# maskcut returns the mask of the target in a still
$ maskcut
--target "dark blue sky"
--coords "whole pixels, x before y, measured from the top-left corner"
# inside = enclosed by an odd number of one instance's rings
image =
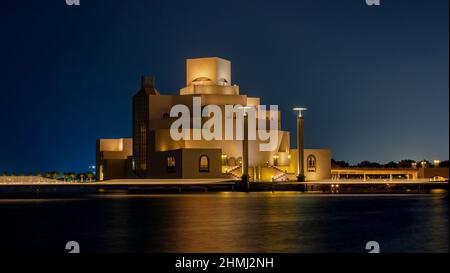
[[[1,131],[0,170],[21,172],[54,170],[65,171],[84,171],[95,161],[95,138],[131,137],[131,97],[138,90],[141,74],[154,74],[157,79],[157,88],[164,93],[175,94],[184,86],[186,57],[218,56],[232,61],[233,82],[240,85],[242,93],[262,97],[262,104],[278,104],[283,112],[283,127],[295,133],[295,115],[291,110],[293,106],[304,105],[311,109],[306,113],[305,145],[311,148],[331,148],[335,159],[356,162],[366,160],[383,162],[404,159],[449,159],[449,55],[448,0],[381,0],[381,7],[367,7],[364,0],[242,1],[207,1],[81,0],[81,7],[67,7],[64,0],[40,1],[3,1],[0,11],[0,25],[2,40],[0,47],[1,68],[0,75],[0,112]]]

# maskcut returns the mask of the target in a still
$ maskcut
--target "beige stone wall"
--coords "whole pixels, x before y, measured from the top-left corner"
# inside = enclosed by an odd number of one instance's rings
[[[121,138],[119,139],[99,139],[98,142],[99,147],[98,145],[99,152],[119,152],[125,154],[131,154],[132,148],[132,139],[130,138]]]
[[[441,167],[436,167],[438,168],[432,167],[428,167],[430,168],[419,168],[418,170],[419,174],[419,178],[429,178],[438,177],[449,178],[449,168]]]
[[[173,96],[165,95],[150,95],[149,98],[149,118],[152,119],[162,119],[164,114],[169,114],[170,110],[173,105],[173,101],[174,97]]]
[[[123,139],[98,139],[96,143],[96,160],[97,180],[105,179],[114,179],[125,178],[126,172],[127,158],[132,155],[132,138],[125,138]],[[100,172],[104,173],[101,176]]]
[[[182,149],[183,174],[183,178],[217,178],[221,177],[221,149]],[[199,160],[202,155],[206,155],[209,159],[209,172],[199,172]]]
[[[126,139],[101,139],[97,140],[96,150],[97,160],[118,159],[127,159],[127,157],[132,155],[132,138]]]
[[[151,153],[150,158],[149,168],[147,176],[150,178],[183,178],[183,172],[182,170],[183,164],[182,149],[173,150],[161,152]],[[169,156],[175,158],[175,168],[168,172],[168,167],[167,165]]]
[[[331,151],[327,149],[304,149],[304,163],[306,180],[311,181],[318,180],[327,179],[331,178]],[[290,149],[290,163],[288,167],[288,172],[296,173],[298,153],[298,149]],[[316,166],[315,172],[311,171],[308,171],[308,164],[307,160],[309,155],[314,155],[317,161]]]
[[[236,140],[213,140],[209,141],[203,140],[187,140],[173,141],[170,135],[170,130],[166,129],[162,130],[157,130],[155,144],[156,151],[165,151],[183,148],[190,149],[221,149],[223,154],[230,158],[238,159],[238,158],[242,157],[242,141]],[[289,132],[283,131],[278,131],[278,141],[276,150],[272,151],[260,151],[260,144],[264,142],[260,140],[249,141],[249,150],[251,151],[249,154],[249,166],[257,166],[266,165],[266,161],[273,165],[274,157],[275,155],[279,156],[278,161],[278,165],[289,165]]]
[[[247,97],[247,101],[246,105],[248,106],[252,106],[256,107],[260,105],[260,98],[256,97]]]
[[[107,159],[102,161],[103,169],[104,177],[103,175],[104,180],[119,179],[127,178],[126,177],[126,160],[124,159]]]
[[[188,108],[192,110],[192,105],[193,97],[201,97],[201,106],[204,106],[212,104],[217,105],[223,105],[228,104],[233,105],[237,105],[237,104],[245,106],[247,103],[247,95],[233,95],[218,93],[216,94],[201,94],[195,95],[191,94],[185,95],[178,95],[172,96],[172,101],[173,105],[180,104],[188,106]],[[221,90],[218,86],[218,92]],[[172,106],[171,104],[169,108]],[[211,87],[212,88],[215,86]]]
[[[231,85],[231,62],[227,60],[215,57],[205,58],[187,59],[186,63],[187,67],[186,76],[186,86],[194,84],[194,80],[203,77],[208,78],[212,81],[208,85],[216,85],[220,84],[219,79],[225,79]],[[208,84],[207,82],[203,84]]]
[[[163,129],[161,130],[156,130],[155,133],[155,151],[158,152],[186,148],[185,142],[184,140],[176,141],[173,140],[170,134],[170,130],[168,129]]]
[[[239,86],[226,86],[206,85],[191,85],[180,89],[180,95],[201,94],[210,94],[229,95],[238,95],[239,93]]]

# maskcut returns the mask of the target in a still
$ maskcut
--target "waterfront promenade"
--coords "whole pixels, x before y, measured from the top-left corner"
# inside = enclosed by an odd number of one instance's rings
[[[220,184],[233,184],[238,180],[233,180],[228,178],[224,179],[154,179],[121,179],[104,181],[88,182],[68,182],[57,180],[38,177],[24,176],[22,177],[6,177],[4,178],[0,177],[0,186],[25,185],[43,185],[41,186],[50,185],[58,185],[65,186],[69,185],[78,186],[94,185],[101,186],[111,186],[124,185],[135,186],[139,185],[143,186],[148,185],[148,186],[169,185],[197,185]]]
[[[26,177],[2,178],[0,176],[0,187],[17,186],[90,186],[88,185],[97,186],[150,186],[162,186],[166,185],[170,186],[219,185],[233,185],[241,181],[234,179],[227,178],[209,179],[118,179],[105,181],[85,182],[70,182],[38,177]],[[361,186],[368,185],[448,185],[448,181],[436,181],[429,179],[417,179],[413,180],[407,179],[400,179],[390,180],[380,179],[364,180],[356,179],[338,180],[330,179],[326,180],[301,182],[290,181],[276,182],[252,182],[249,184],[265,184],[288,185],[326,185],[330,186],[341,185],[357,185]]]
[[[221,179],[133,179],[113,180],[98,182],[66,182],[57,180],[47,179],[40,180],[34,177],[25,177],[12,181],[11,176],[7,182],[4,176],[0,183],[0,196],[6,196],[51,195],[93,194],[114,192],[143,193],[205,192],[212,191],[238,191],[242,190],[241,184],[239,180]],[[249,191],[299,191],[312,193],[316,192],[329,193],[380,193],[393,192],[397,193],[408,192],[428,192],[436,189],[440,189],[448,190],[449,181],[435,181],[428,179],[418,179],[414,180],[396,179],[392,181],[388,180],[365,180],[367,181],[353,179],[339,180],[327,180],[303,182],[286,181],[282,182],[250,182]]]

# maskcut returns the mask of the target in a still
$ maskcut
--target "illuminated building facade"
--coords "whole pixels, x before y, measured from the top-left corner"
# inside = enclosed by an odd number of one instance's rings
[[[140,89],[133,98],[133,126],[132,139],[113,140],[103,139],[97,141],[97,175],[99,180],[130,178],[240,178],[242,171],[243,140],[199,140],[189,139],[173,140],[170,134],[171,125],[177,118],[169,116],[173,105],[185,105],[193,112],[193,97],[201,97],[201,108],[210,105],[217,105],[223,109],[226,105],[234,105],[251,106],[257,108],[260,104],[260,98],[241,94],[239,86],[231,83],[231,61],[213,57],[209,58],[187,59],[186,86],[179,91],[179,95],[163,95],[155,87],[154,77],[143,76]],[[299,151],[290,147],[290,132],[282,130],[279,111],[272,113],[268,109],[266,120],[270,124],[270,114],[277,115],[278,120],[276,149],[262,152],[259,148],[264,141],[257,139],[248,141],[248,173],[250,181],[274,181],[297,180]],[[305,149],[302,158],[306,180],[318,180],[331,178],[331,151],[324,149]],[[201,118],[202,125],[209,119]],[[222,116],[223,121],[228,117]],[[237,129],[233,127],[234,134]],[[225,130],[221,133],[225,136]]]

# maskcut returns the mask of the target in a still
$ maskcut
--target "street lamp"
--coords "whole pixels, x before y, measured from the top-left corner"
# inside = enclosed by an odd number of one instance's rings
[[[440,164],[440,160],[435,159],[434,162],[434,167],[438,168]]]
[[[227,160],[227,155],[223,154],[221,156],[222,161],[222,165],[224,166],[228,165]]]
[[[302,111],[303,112],[307,110],[307,108],[301,107],[296,107],[298,108],[293,108],[293,110],[298,112],[297,121],[297,144],[298,148],[297,169],[297,181],[299,182],[303,182],[305,181],[304,168],[304,120],[302,115]]]
[[[296,107],[298,108],[293,108],[293,110],[298,112],[298,117],[302,117],[302,112],[308,110],[307,108],[301,107]]]
[[[244,186],[245,190],[249,191],[249,186],[248,165],[248,160],[249,162],[248,155],[248,112],[251,110],[255,108],[256,107],[248,106],[244,106],[237,108],[245,111],[243,112],[244,122],[244,136],[242,148],[243,148],[242,155],[243,153],[242,160],[242,182]]]
[[[427,163],[424,159],[422,162],[421,160],[421,164],[422,168],[426,168],[427,167]]]
[[[278,166],[278,163],[279,155],[273,155],[273,164],[274,166]]]

